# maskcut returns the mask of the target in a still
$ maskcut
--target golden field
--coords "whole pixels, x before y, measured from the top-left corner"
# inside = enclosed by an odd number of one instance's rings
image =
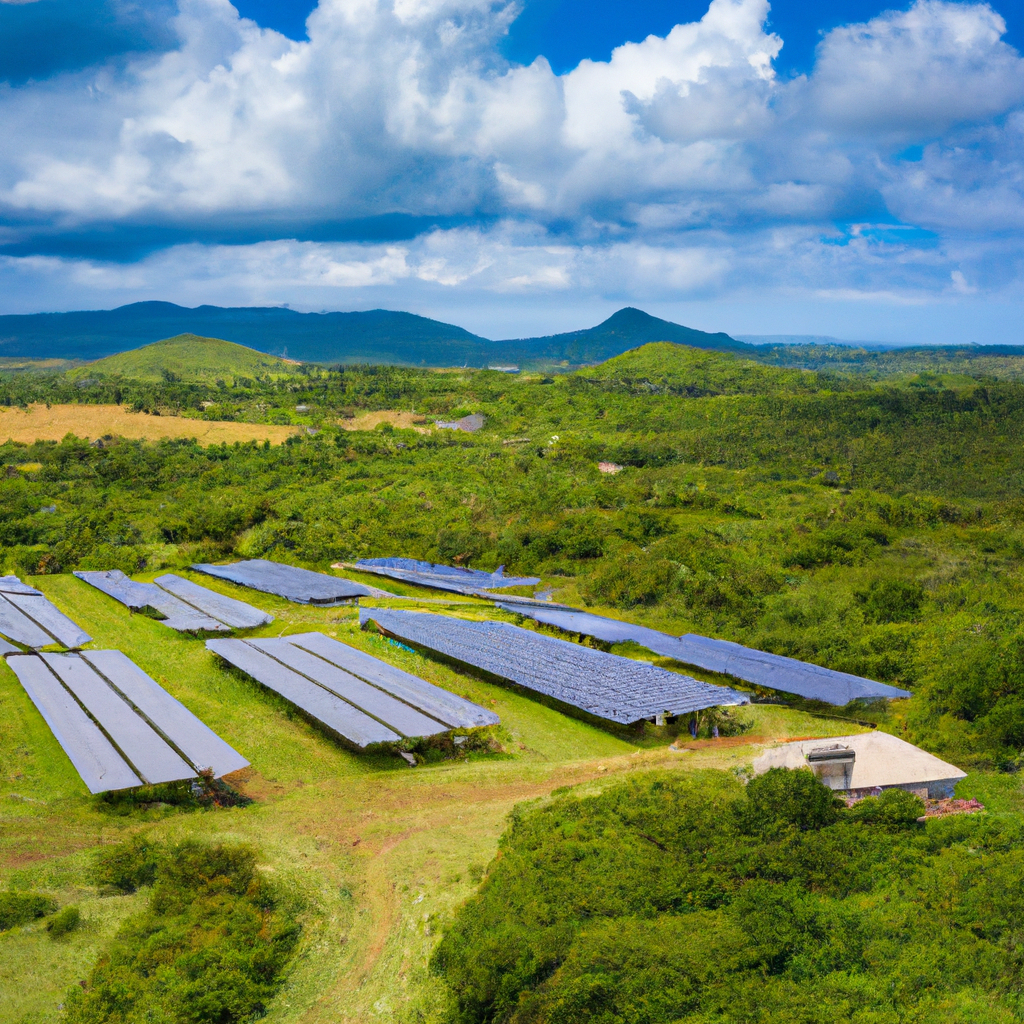
[[[202,420],[171,416],[154,416],[144,413],[135,413],[122,406],[106,405],[69,404],[65,405],[32,405],[26,410],[15,408],[0,408],[0,443],[11,441],[29,443],[39,440],[60,440],[69,433],[85,438],[94,439],[110,435],[132,439],[195,438],[203,445],[268,440],[274,443],[282,443],[297,431],[296,427]]]

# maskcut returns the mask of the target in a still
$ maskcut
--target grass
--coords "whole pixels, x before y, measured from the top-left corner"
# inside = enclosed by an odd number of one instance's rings
[[[104,358],[79,368],[72,376],[84,379],[96,374],[119,375],[139,380],[160,381],[169,373],[182,381],[214,383],[219,379],[232,386],[238,378],[275,377],[294,376],[296,363],[262,353],[242,345],[219,339],[202,337],[194,334],[183,334],[129,351]]]
[[[195,438],[203,445],[269,440],[273,443],[282,443],[296,432],[296,427],[215,421],[171,416],[157,416],[129,411],[126,407],[117,405],[56,404],[49,406],[34,403],[25,410],[0,407],[0,444],[8,440],[29,444],[37,440],[60,440],[69,433],[80,437],[93,439],[114,436],[132,439]]]
[[[51,939],[42,921],[0,937],[0,1022],[55,1022],[65,990],[82,978],[119,923],[139,905],[137,897],[98,897],[85,875],[95,848],[140,830],[169,841],[187,838],[251,842],[262,852],[262,870],[303,891],[311,908],[293,972],[266,1019],[274,1024],[408,1023],[432,1018],[443,996],[426,971],[427,956],[449,917],[472,891],[493,855],[508,812],[519,801],[544,799],[559,786],[599,787],[626,773],[649,769],[677,771],[710,766],[740,769],[751,762],[760,743],[800,736],[825,736],[857,731],[848,724],[766,704],[740,710],[752,728],[730,740],[690,742],[682,753],[669,750],[666,737],[626,739],[560,714],[517,693],[461,673],[360,630],[356,608],[307,608],[197,574],[197,582],[271,611],[276,621],[254,632],[268,637],[317,628],[495,710],[501,717],[500,735],[506,751],[412,770],[395,756],[365,757],[344,750],[256,684],[219,666],[200,641],[180,636],[146,616],[132,615],[116,602],[71,576],[33,578],[33,582],[95,637],[92,647],[119,647],[253,762],[236,784],[256,802],[245,808],[187,813],[158,807],[115,816],[87,792],[8,667],[0,664],[0,887],[33,888],[82,907],[82,925],[62,940]]]

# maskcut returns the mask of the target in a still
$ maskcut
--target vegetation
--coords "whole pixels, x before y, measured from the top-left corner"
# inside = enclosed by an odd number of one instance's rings
[[[68,1024],[112,1024],[150,1019],[172,1022],[214,1022],[232,1024],[260,1016],[278,987],[299,935],[299,927],[290,911],[256,869],[256,853],[245,846],[204,845],[190,840],[166,850],[140,850],[138,844],[102,855],[99,876],[114,877],[123,885],[130,880],[126,865],[133,865],[130,881],[136,885],[151,881],[155,889],[145,912],[126,921],[82,988],[75,985],[68,994],[64,1015]]]
[[[1020,822],[964,817],[917,824],[922,801],[898,790],[845,810],[811,773],[774,769],[743,787],[728,773],[640,776],[590,797],[567,793],[540,807],[517,809],[481,890],[460,911],[432,957],[432,969],[447,981],[454,995],[447,1019],[458,1024],[617,1022],[664,1024],[687,1022],[1009,1021],[1018,1019],[1017,922],[1021,909]]]
[[[179,381],[216,383],[219,379],[231,385],[239,378],[293,376],[297,365],[232,342],[190,334],[182,335],[101,359],[69,374],[67,379],[81,382],[95,375],[127,377],[138,380],[175,382]]]
[[[218,899],[158,908],[169,850],[247,849],[274,882],[270,932],[246,931],[262,910],[237,893],[243,966],[254,936],[304,928],[275,949],[272,984],[255,976],[195,1020],[265,1012],[269,1021],[435,1022],[443,1018],[559,1021],[789,1019],[1013,1020],[1014,922],[1024,725],[1021,474],[1024,391],[1015,381],[942,370],[909,373],[773,366],[739,355],[649,345],[597,367],[556,375],[354,367],[193,380],[0,369],[0,402],[10,407],[119,408],[186,427],[278,427],[293,436],[282,444],[84,438],[0,445],[0,569],[28,577],[104,646],[119,647],[247,757],[254,767],[228,789],[199,796],[175,786],[90,798],[8,667],[0,665],[0,886],[80,910],[81,926],[50,942],[43,919],[6,930],[0,940],[0,1020],[56,1022],[59,1013],[116,1013],[95,994],[119,985],[149,1011],[155,999],[138,952],[147,933],[183,993],[200,934],[227,934]],[[276,621],[257,636],[320,629],[497,711],[496,746],[410,769],[396,757],[349,754],[269,693],[219,666],[201,644],[128,611],[69,575],[73,568],[120,568],[146,577],[198,561],[265,556],[329,571],[332,562],[393,553],[541,576],[556,598],[670,631],[715,634],[909,687],[915,696],[888,708],[829,709],[830,718],[763,703],[737,710],[731,728],[673,751],[664,732],[617,736],[359,630],[354,609],[302,607],[213,580],[204,583],[270,610]],[[972,770],[958,793],[982,799],[988,814],[919,824],[915,798],[891,796],[846,811],[802,775],[741,785],[758,743],[795,736],[843,736],[867,718]],[[389,581],[397,606],[438,610],[437,595]],[[430,421],[475,412],[487,419],[477,434],[433,429]],[[522,807],[492,864],[508,811],[570,785],[549,804]],[[490,605],[452,598],[451,615],[495,615]]]
[[[27,892],[7,891],[0,893],[0,932],[25,924],[51,913],[56,909],[56,902],[51,898],[42,894]]]

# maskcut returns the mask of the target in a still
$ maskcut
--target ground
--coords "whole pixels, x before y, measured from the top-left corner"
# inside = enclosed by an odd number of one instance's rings
[[[253,762],[233,780],[255,802],[246,808],[185,813],[160,807],[120,817],[87,791],[8,667],[0,664],[0,886],[40,888],[82,908],[83,926],[63,940],[51,940],[40,924],[0,933],[0,1023],[39,1024],[57,1020],[65,991],[83,978],[118,924],[148,896],[99,898],[84,875],[95,848],[140,830],[168,840],[187,836],[251,842],[261,850],[261,868],[305,894],[308,905],[301,949],[287,983],[268,1013],[267,1022],[410,1022],[432,1018],[441,994],[426,972],[427,957],[448,916],[471,893],[493,855],[510,809],[519,801],[542,799],[562,785],[600,786],[623,774],[644,769],[743,768],[766,741],[856,732],[848,721],[811,716],[776,706],[757,705],[740,711],[752,728],[740,738],[689,743],[683,752],[671,751],[666,736],[625,739],[561,714],[517,693],[473,678],[360,630],[356,608],[311,609],[198,575],[203,584],[268,609],[276,621],[254,633],[272,636],[318,628],[491,708],[500,715],[502,752],[412,770],[396,757],[357,755],[342,748],[253,682],[218,665],[199,640],[175,634],[152,619],[134,614],[72,576],[47,576],[31,580],[96,638],[93,647],[119,647]],[[982,797],[1002,798],[990,781]]]

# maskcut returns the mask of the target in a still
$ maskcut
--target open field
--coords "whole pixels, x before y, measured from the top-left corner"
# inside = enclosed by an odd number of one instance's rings
[[[85,924],[65,941],[52,941],[38,924],[0,934],[0,1022],[55,1022],[64,991],[82,978],[118,923],[139,906],[139,896],[98,898],[84,876],[93,849],[139,831],[164,839],[248,840],[261,850],[264,870],[305,892],[309,905],[301,952],[267,1019],[274,1022],[407,1022],[430,1019],[441,994],[426,972],[426,959],[447,917],[471,893],[493,855],[507,815],[516,802],[545,798],[554,788],[569,785],[598,786],[625,773],[653,769],[680,771],[709,766],[739,769],[750,762],[761,744],[776,739],[857,732],[850,724],[765,705],[742,710],[752,729],[739,738],[692,743],[684,753],[669,751],[666,737],[623,739],[358,630],[356,608],[319,609],[295,605],[202,576],[203,584],[272,611],[277,621],[255,633],[270,636],[318,628],[496,710],[503,722],[497,733],[505,751],[411,770],[395,756],[358,756],[343,749],[247,679],[219,667],[200,641],[175,634],[150,618],[135,615],[74,577],[59,574],[31,580],[95,637],[94,647],[119,647],[253,762],[237,785],[256,801],[248,808],[188,813],[158,808],[117,816],[87,792],[6,664],[0,666],[0,887],[39,887],[82,907]]]
[[[413,429],[420,433],[428,433],[432,427],[424,416],[410,412],[391,410],[381,410],[361,414],[350,419],[343,419],[338,421],[338,426],[345,430],[352,431],[372,430],[382,423],[387,423],[399,429]]]
[[[295,427],[204,420],[170,416],[154,416],[143,413],[134,413],[119,405],[46,405],[33,404],[27,411],[15,408],[0,408],[0,443],[9,440],[26,443],[38,440],[59,440],[70,433],[80,437],[92,439],[118,435],[130,439],[195,438],[204,445],[269,440],[273,443],[282,443],[297,431]]]

